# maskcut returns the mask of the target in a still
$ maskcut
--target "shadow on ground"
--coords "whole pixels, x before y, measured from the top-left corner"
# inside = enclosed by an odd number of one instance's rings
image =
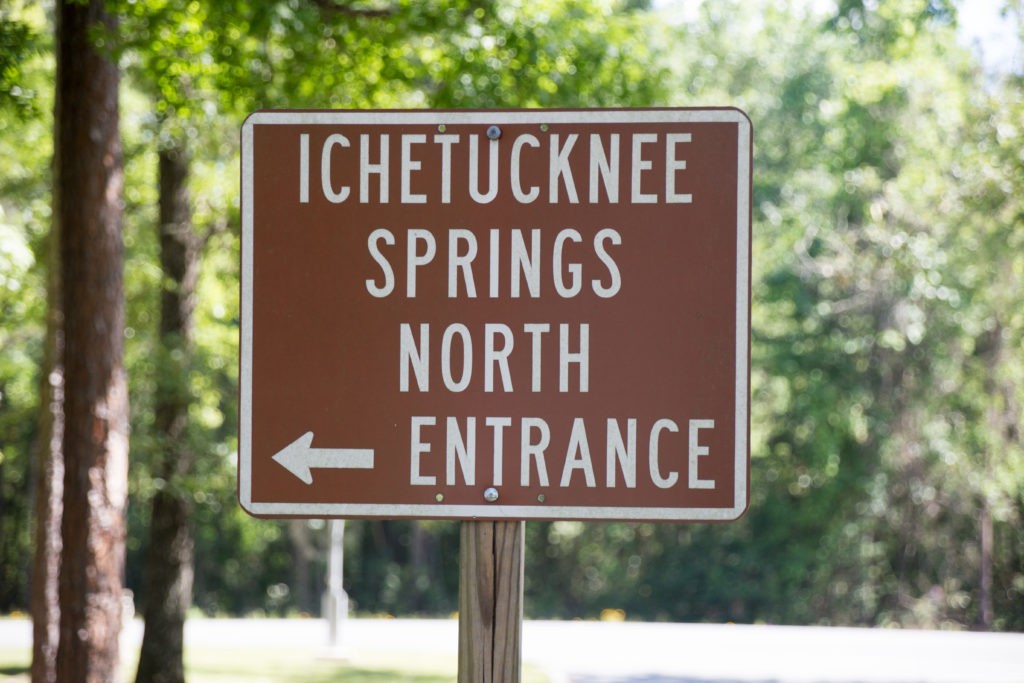
[[[30,667],[26,666],[4,666],[0,668],[0,676],[6,676],[4,677],[30,674]]]

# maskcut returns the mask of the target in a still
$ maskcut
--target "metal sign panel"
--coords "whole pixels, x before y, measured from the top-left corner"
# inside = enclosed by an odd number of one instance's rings
[[[741,110],[719,109],[466,111],[268,111],[251,114],[242,130],[242,299],[239,497],[244,509],[257,516],[536,519],[729,520],[741,516],[748,500],[749,302],[752,127]]]

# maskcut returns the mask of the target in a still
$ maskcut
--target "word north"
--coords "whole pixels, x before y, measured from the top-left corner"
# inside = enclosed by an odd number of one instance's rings
[[[431,345],[431,338],[437,336],[437,326],[432,334],[430,323],[418,324],[418,336],[410,323],[402,323],[400,327],[399,391],[408,393],[414,384],[418,392],[428,392],[430,388],[430,369],[432,360],[438,363],[443,385],[450,392],[459,393],[469,388],[475,374],[473,334],[464,323],[451,323],[440,334],[440,344]],[[483,328],[483,387],[485,392],[500,391],[507,393],[513,392],[509,358],[516,346],[516,334],[510,326],[502,323],[484,323]],[[560,393],[570,392],[572,374],[577,377],[576,390],[583,394],[589,391],[590,362],[590,326],[586,323],[578,325],[574,341],[570,324],[558,324],[557,345]],[[531,358],[531,392],[542,392],[542,358],[545,348],[552,347],[552,342],[545,344],[545,337],[553,332],[550,323],[525,323],[520,332],[527,337]],[[576,350],[570,350],[570,344],[575,344]],[[574,364],[578,372],[570,372]]]

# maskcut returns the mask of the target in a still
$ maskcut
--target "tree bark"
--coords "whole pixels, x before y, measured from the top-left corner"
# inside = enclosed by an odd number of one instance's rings
[[[979,521],[980,551],[979,583],[980,623],[981,628],[987,631],[992,630],[994,618],[992,587],[993,571],[993,523],[990,506],[987,500],[983,500]]]
[[[159,445],[154,475],[164,483],[153,498],[149,543],[146,560],[146,587],[144,595],[145,628],[136,683],[182,683],[184,679],[183,656],[183,633],[187,610],[191,604],[193,576],[193,540],[190,527],[191,501],[187,484],[195,459],[188,437],[188,412],[191,401],[189,364],[193,347],[195,298],[199,271],[200,244],[194,232],[188,187],[189,157],[183,145],[159,152],[159,201],[160,257],[164,283],[161,299],[160,337],[160,357],[155,398],[155,424]]]
[[[317,609],[314,598],[315,593],[313,585],[312,564],[316,557],[318,551],[312,539],[307,519],[290,519],[288,523],[288,535],[290,542],[293,561],[292,570],[292,591],[293,603],[300,611],[308,613],[315,613]]]
[[[120,681],[119,641],[124,562],[125,510],[127,497],[128,411],[127,385],[123,365],[124,301],[121,226],[123,167],[119,131],[118,89],[120,77],[115,63],[94,46],[95,35],[115,27],[101,0],[59,3],[57,10],[57,66],[55,120],[54,212],[60,262],[60,279],[64,316],[64,417],[62,445],[65,465],[61,535],[63,545],[59,584],[60,626],[56,662],[57,681],[94,683]]]
[[[986,367],[985,391],[987,400],[986,421],[991,438],[988,448],[982,452],[984,481],[992,481],[995,476],[994,463],[1000,460],[1005,452],[1019,442],[1020,436],[1018,417],[1021,413],[1017,397],[1020,392],[1013,379],[1013,373],[1006,371],[1008,348],[1003,324],[997,320],[996,325],[976,340],[976,354],[984,360]],[[995,611],[993,581],[996,550],[992,501],[983,490],[979,495],[979,579],[978,584],[979,606],[979,627],[984,630],[992,630],[996,619]],[[1005,283],[1003,291],[1015,291],[1014,277],[1004,268],[997,281]]]

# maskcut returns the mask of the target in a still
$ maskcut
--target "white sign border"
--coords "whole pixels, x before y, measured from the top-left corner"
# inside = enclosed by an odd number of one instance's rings
[[[490,110],[486,111],[451,111],[429,110],[387,111],[259,111],[249,116],[243,124],[241,139],[241,329],[240,335],[238,492],[241,506],[254,516],[324,518],[525,519],[667,521],[733,521],[742,516],[748,506],[749,362],[751,193],[752,125],[746,114],[737,108],[726,107],[702,109]],[[734,490],[733,508],[572,506],[452,505],[440,503],[434,505],[254,502],[252,498],[252,429],[253,261],[254,127],[258,125],[368,125],[555,124],[701,123],[705,122],[738,123],[736,245],[736,352]]]

